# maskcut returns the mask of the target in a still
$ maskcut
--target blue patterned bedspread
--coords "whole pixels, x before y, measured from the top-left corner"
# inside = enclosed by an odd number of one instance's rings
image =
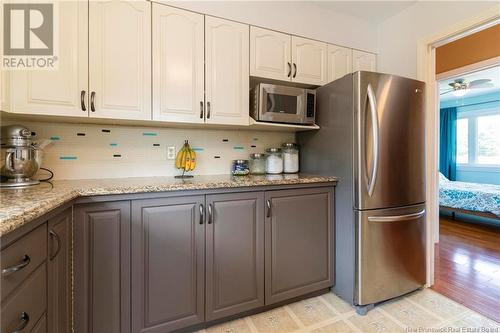
[[[441,176],[439,184],[439,191],[440,205],[455,208],[467,210],[492,213],[500,217],[500,185],[485,184],[450,181],[443,176]]]

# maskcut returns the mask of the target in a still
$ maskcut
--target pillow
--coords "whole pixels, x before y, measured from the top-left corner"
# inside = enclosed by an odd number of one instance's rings
[[[449,182],[449,181],[440,171],[439,174],[439,181],[440,183],[444,183]]]

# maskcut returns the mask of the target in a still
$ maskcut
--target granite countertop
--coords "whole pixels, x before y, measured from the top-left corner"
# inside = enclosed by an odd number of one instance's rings
[[[158,177],[74,180],[59,180],[21,189],[0,189],[0,236],[8,233],[25,224],[78,197],[85,196],[124,194],[189,190],[217,189],[273,185],[286,185],[333,182],[338,181],[337,177],[331,177],[297,174],[292,175],[278,175],[234,177],[230,175],[196,176],[190,179],[176,179],[172,177]]]

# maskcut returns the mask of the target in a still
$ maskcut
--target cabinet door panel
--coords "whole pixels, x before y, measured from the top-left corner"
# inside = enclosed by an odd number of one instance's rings
[[[48,308],[47,313],[48,331],[54,333],[65,333],[71,331],[71,318],[72,314],[71,293],[71,278],[72,242],[72,208],[70,208],[48,221],[49,230],[48,241],[49,239],[48,254]]]
[[[59,9],[59,23],[58,36],[59,40],[57,70],[10,71],[10,86],[9,90],[11,95],[9,111],[17,113],[80,117],[88,117],[88,66],[87,58],[88,48],[88,14],[87,3],[82,1],[62,1],[58,3]],[[86,112],[81,109],[81,91],[85,91]]]
[[[352,50],[352,59],[353,65],[352,72],[361,71],[372,71],[372,72],[376,71],[376,55],[371,53],[356,50]]]
[[[327,77],[327,48],[326,43],[299,37],[292,36],[292,61],[294,65],[294,68],[292,72],[292,81],[300,83],[319,85],[326,83]]]
[[[204,16],[199,14],[159,4],[153,3],[153,119],[158,120],[195,123],[204,123],[204,117],[202,109],[204,100]]]
[[[207,104],[206,117],[206,123],[219,124],[249,125],[249,26],[244,24],[212,17],[205,16],[205,48],[206,70],[206,100]]]
[[[325,187],[326,188],[271,191],[265,193],[272,210],[266,214],[265,248],[266,264],[266,304],[274,303],[333,286],[333,278],[333,188]]]
[[[178,329],[202,322],[204,318],[204,234],[205,230],[204,224],[200,224],[200,205],[204,204],[204,196],[143,200],[134,201],[132,205],[133,230],[132,249],[132,264],[133,268],[132,281],[133,288],[132,303],[132,324],[134,332],[161,333]]]
[[[135,1],[109,0],[107,1],[90,1],[89,8],[89,67],[90,93],[95,92],[94,103],[96,112],[90,112],[91,117],[123,119],[136,119],[151,120],[151,3],[147,1]]]
[[[75,206],[74,233],[75,237],[74,246],[75,309],[74,324],[76,333],[125,333],[130,332],[130,201],[124,201]]]
[[[250,75],[258,77],[262,77],[272,79],[290,81],[291,75],[291,35],[251,26],[250,31]]]
[[[328,53],[328,77],[327,81],[330,82],[338,79],[350,73],[352,68],[352,50],[348,48],[343,47],[329,44],[327,49]]]
[[[207,225],[206,238],[207,251],[206,258],[206,308],[207,320],[212,320],[246,311],[264,305],[264,229],[263,192],[256,192],[252,193],[236,193],[207,196],[207,205],[211,205],[212,217]]]

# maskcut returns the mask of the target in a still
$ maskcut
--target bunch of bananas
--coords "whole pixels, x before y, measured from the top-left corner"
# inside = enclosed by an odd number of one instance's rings
[[[185,172],[194,170],[196,166],[196,154],[194,150],[192,150],[187,140],[186,140],[181,150],[177,153],[175,165],[177,169],[181,169]]]

